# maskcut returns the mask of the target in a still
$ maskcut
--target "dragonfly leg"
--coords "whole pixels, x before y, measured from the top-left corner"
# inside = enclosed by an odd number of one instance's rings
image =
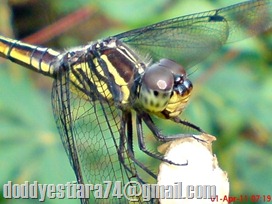
[[[157,176],[149,169],[146,166],[136,159],[134,154],[133,147],[133,131],[132,124],[131,113],[124,113],[121,121],[120,140],[120,145],[119,149],[120,155],[119,153],[119,158],[125,169],[129,171],[130,173],[136,177],[139,182],[144,183],[146,183],[139,176],[135,168],[134,171],[131,166],[133,164],[127,164],[125,160],[126,156],[124,155],[127,153],[129,158],[139,167],[149,174],[151,176],[157,180]],[[127,151],[126,153],[125,146],[125,140],[127,144]]]
[[[154,123],[151,118],[147,113],[142,112],[140,115],[140,116],[144,121],[145,123],[152,132],[156,138],[160,141],[165,142],[171,141],[177,139],[188,137],[194,137],[194,138],[196,137],[192,135],[194,134],[187,134],[169,135],[163,135]],[[189,122],[181,120],[180,118],[176,117],[171,119],[173,122],[181,124],[191,128],[201,133],[205,133],[202,129],[195,125]]]
[[[205,133],[205,131],[204,131],[199,127],[187,121],[184,121],[179,118],[179,117],[175,117],[171,119],[173,121],[177,123],[179,123],[191,128],[201,133]]]
[[[142,129],[142,122],[141,115],[138,115],[137,113],[137,120],[136,125],[137,123],[137,128],[138,142],[140,150],[147,154],[148,155],[159,160],[166,162],[170,164],[178,165],[179,166],[183,166],[187,165],[187,163],[183,164],[179,164],[175,163],[172,161],[164,158],[164,155],[158,152],[154,153],[155,152],[150,152],[146,147],[144,139],[144,137]],[[156,125],[153,122],[154,126]]]

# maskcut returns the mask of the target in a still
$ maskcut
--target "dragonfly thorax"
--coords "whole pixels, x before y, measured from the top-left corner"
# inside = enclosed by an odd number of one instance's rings
[[[159,62],[154,64],[146,69],[142,77],[139,90],[139,100],[141,104],[144,109],[157,115],[164,118],[169,118],[177,116],[181,113],[187,103],[193,86],[191,82],[187,78],[186,72],[183,67],[173,61],[166,59],[161,59]]]

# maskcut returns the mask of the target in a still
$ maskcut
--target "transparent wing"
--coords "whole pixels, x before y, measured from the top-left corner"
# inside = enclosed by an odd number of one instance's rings
[[[108,101],[104,100],[103,102],[98,100],[99,98],[98,94],[93,91],[88,92],[85,88],[84,97],[76,92],[74,93],[70,91],[75,89],[76,84],[71,81],[70,80],[68,72],[60,74],[54,82],[52,94],[52,99],[53,109],[56,121],[62,140],[64,146],[69,157],[72,166],[77,176],[78,183],[87,184],[103,184],[104,181],[121,181],[123,186],[133,177],[130,173],[136,170],[124,153],[124,161],[131,170],[131,172],[127,171],[119,160],[118,152],[120,144],[120,119],[118,110]],[[127,200],[123,197],[120,199],[110,197],[107,199],[101,199],[95,200],[93,196],[90,201],[86,199],[82,199],[82,203],[127,203]],[[103,82],[101,80],[101,86],[103,86]],[[88,94],[91,98],[86,98]],[[106,186],[104,185],[104,191]]]
[[[237,41],[262,32],[272,27],[272,0],[256,0],[242,3],[220,9],[184,16],[171,19],[139,29],[129,31],[115,36],[116,37],[137,50],[141,53],[149,55],[155,60],[158,60],[162,58],[168,58],[180,63],[185,67],[191,67],[206,58],[206,57],[226,43]]]

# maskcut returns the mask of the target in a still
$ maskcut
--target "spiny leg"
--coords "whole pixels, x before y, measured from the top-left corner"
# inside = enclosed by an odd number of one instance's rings
[[[167,162],[167,163],[176,165],[180,166],[184,166],[188,164],[187,163],[183,164],[179,164],[175,163],[170,160],[164,158],[164,155],[163,155],[158,152],[154,153],[155,152],[150,152],[146,147],[143,133],[142,128],[142,119],[146,120],[152,124],[152,128],[157,131],[158,134],[159,132],[156,126],[151,119],[148,114],[143,114],[145,115],[139,114],[137,114],[137,123],[136,121],[137,126],[137,130],[138,142],[140,150],[147,154],[148,155],[152,157],[161,161]],[[148,116],[145,118],[143,118],[143,116]],[[153,132],[151,128],[150,128],[152,132]]]
[[[188,137],[192,137],[196,138],[191,134],[179,134],[178,136],[176,135],[163,135],[154,123],[151,118],[147,113],[143,112],[139,114],[141,115],[140,116],[148,127],[152,132],[156,138],[160,141],[165,142],[171,141],[177,139]],[[180,118],[176,117],[171,119],[173,122],[184,125],[193,129],[201,133],[205,133],[202,129],[195,125],[189,122],[181,120]]]
[[[157,176],[148,168],[142,163],[135,158],[135,155],[133,149],[133,137],[132,116],[130,112],[128,113],[124,113],[122,119],[122,121],[123,125],[121,125],[121,129],[123,129],[123,132],[127,131],[126,133],[127,137],[126,136],[127,142],[127,148],[128,154],[131,160],[133,160],[136,165],[146,172],[155,179],[157,179]],[[136,174],[136,176],[138,180],[142,183],[146,183],[137,175],[137,171]],[[124,143],[124,139],[122,139],[123,144]],[[123,148],[124,144],[120,147]],[[128,166],[127,168],[129,168]]]
[[[118,152],[120,162],[129,173],[130,171],[131,177],[135,177],[141,182],[143,181],[138,177],[136,169],[133,170],[126,162],[125,159],[125,154],[127,154],[125,147],[126,141],[126,131],[125,133],[126,127],[126,117],[122,116],[120,128],[120,142]],[[130,155],[128,155],[129,157],[130,159]]]

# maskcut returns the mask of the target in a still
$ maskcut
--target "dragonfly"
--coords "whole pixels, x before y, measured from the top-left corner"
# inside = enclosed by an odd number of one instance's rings
[[[188,127],[198,132],[204,132],[201,128],[189,122],[181,120],[179,116],[185,108],[194,86],[188,77],[187,70],[202,61],[225,44],[238,41],[262,33],[272,27],[272,0],[253,0],[214,10],[178,17],[88,43],[89,44],[64,51],[60,51],[28,44],[20,41],[0,36],[0,56],[46,76],[54,79],[52,90],[52,105],[56,123],[65,149],[77,179],[78,184],[95,183],[102,183],[102,181],[120,181],[124,184],[130,181],[136,180],[142,183],[148,183],[143,173],[155,179],[157,175],[145,164],[136,157],[134,151],[133,135],[137,136],[139,149],[144,152],[147,156],[176,165],[187,165],[185,164],[178,164],[166,159],[160,153],[147,149],[143,124],[148,128],[157,140],[164,142],[179,139],[174,135],[164,135],[154,122],[154,118],[171,121],[175,124]],[[95,203],[127,203],[128,199],[97,199]],[[81,203],[90,203],[89,199],[81,199]],[[188,134],[179,134],[180,138]],[[140,197],[137,202],[143,202]]]

